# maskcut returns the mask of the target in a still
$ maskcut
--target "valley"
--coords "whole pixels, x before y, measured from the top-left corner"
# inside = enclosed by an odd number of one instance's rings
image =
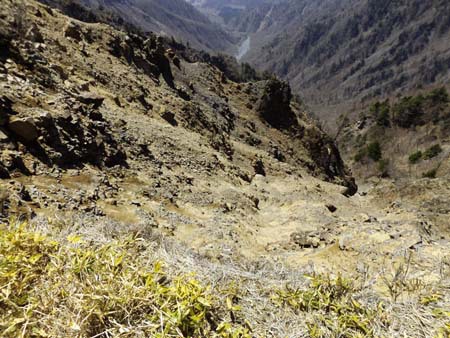
[[[366,22],[369,29],[350,34],[353,38],[330,51],[319,48],[348,21],[343,17],[326,28],[313,21],[328,22],[316,13],[346,13],[349,1],[227,1],[189,1],[201,10],[216,15],[214,21],[185,3],[122,1],[89,2],[4,0],[0,13],[0,309],[0,336],[11,337],[429,337],[446,338],[450,333],[450,161],[448,73],[441,70],[420,89],[416,87],[429,64],[423,57],[431,45],[441,48],[438,58],[447,57],[446,26],[409,59],[398,66],[411,76],[398,98],[391,90],[371,96],[373,90],[386,87],[384,80],[360,91],[365,86],[341,80],[347,69],[346,62],[330,76],[320,73],[344,54],[365,45],[355,43],[383,21],[384,12]],[[365,56],[369,59],[389,54],[390,35]],[[261,67],[261,73],[215,51],[235,50],[239,59]],[[338,126],[328,135],[312,113]],[[364,23],[363,9],[368,4],[358,1],[351,12]],[[355,71],[354,76],[383,73],[387,65],[366,74],[370,63]],[[276,56],[290,57],[298,53],[283,72]],[[260,75],[268,68],[294,85],[273,76]],[[418,4],[416,15],[431,13]],[[293,35],[280,37],[280,25]],[[300,31],[293,24],[307,17]],[[352,97],[340,95],[353,85]],[[185,40],[203,52],[181,44]],[[335,109],[340,103],[351,111]],[[438,27],[445,18],[433,19]],[[444,10],[447,4],[435,1]]]

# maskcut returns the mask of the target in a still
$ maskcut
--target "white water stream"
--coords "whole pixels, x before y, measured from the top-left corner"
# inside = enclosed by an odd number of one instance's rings
[[[250,36],[248,36],[247,39],[245,39],[239,47],[238,51],[236,55],[236,59],[239,61],[249,52],[250,48],[251,40]]]

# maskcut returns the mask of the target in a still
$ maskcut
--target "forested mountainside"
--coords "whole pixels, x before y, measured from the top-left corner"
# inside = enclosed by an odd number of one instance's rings
[[[404,96],[389,100],[376,101],[366,109],[361,111],[356,119],[350,119],[344,116],[340,118],[336,137],[348,163],[351,164],[354,174],[361,179],[377,176],[389,179],[417,179],[421,177],[433,178],[446,175],[450,169],[450,97],[445,87],[441,87],[430,91],[422,91],[412,96]]]
[[[290,81],[293,87],[322,119],[333,120],[340,114],[377,98],[405,95],[410,91],[448,83],[450,78],[450,3],[445,0],[422,1],[418,0],[381,1],[377,0],[323,0],[319,1],[301,0],[288,1],[277,4],[267,3],[233,18],[233,25],[238,31],[251,37],[250,49],[243,59],[259,68],[269,70]]]
[[[74,4],[81,4],[93,10],[100,16],[105,13],[114,15],[120,17],[122,21],[131,24],[144,31],[150,31],[164,36],[173,37],[178,41],[182,41],[189,44],[198,49],[209,51],[223,51],[228,49],[233,46],[235,42],[231,35],[218,25],[210,21],[207,16],[201,13],[194,7],[183,0],[86,0],[72,1],[44,0],[41,2],[57,6],[74,6]]]

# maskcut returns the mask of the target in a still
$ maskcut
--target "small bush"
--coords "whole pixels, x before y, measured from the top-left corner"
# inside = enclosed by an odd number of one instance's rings
[[[424,178],[428,178],[432,179],[436,178],[437,173],[437,169],[433,169],[431,170],[426,172],[422,174],[423,179]]]
[[[427,95],[427,98],[431,100],[433,103],[434,104],[445,104],[449,102],[450,102],[450,98],[448,93],[445,87],[441,87],[433,90]]]
[[[425,151],[423,155],[424,159],[431,159],[435,157],[440,154],[443,150],[439,144],[437,144],[432,146]]]
[[[367,153],[367,149],[365,148],[361,148],[356,154],[354,157],[355,162],[360,162],[366,157]]]
[[[411,164],[415,164],[419,162],[422,158],[423,154],[422,151],[417,151],[409,156],[409,161]]]
[[[377,125],[385,127],[388,127],[390,124],[390,108],[389,103],[387,100],[383,102],[377,102],[371,106],[370,111],[373,117],[375,118]]]
[[[381,177],[388,177],[389,175],[388,168],[389,170],[389,160],[387,159],[381,159],[378,163],[378,168]]]
[[[393,119],[394,123],[403,128],[408,128],[419,125],[423,124],[422,118],[424,113],[423,109],[423,105],[425,98],[421,95],[417,96],[409,97],[404,97],[397,103],[393,107]]]
[[[378,141],[377,141],[370,143],[367,147],[367,156],[371,158],[371,159],[375,161],[379,161],[382,157],[382,154],[381,147]]]

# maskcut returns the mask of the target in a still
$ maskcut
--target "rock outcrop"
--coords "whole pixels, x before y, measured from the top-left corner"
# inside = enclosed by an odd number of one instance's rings
[[[258,105],[256,109],[260,116],[272,126],[276,128],[284,129],[295,128],[298,124],[294,113],[291,108],[291,102],[292,96],[290,86],[285,82],[275,79],[271,79],[265,84],[262,95],[258,101]]]

